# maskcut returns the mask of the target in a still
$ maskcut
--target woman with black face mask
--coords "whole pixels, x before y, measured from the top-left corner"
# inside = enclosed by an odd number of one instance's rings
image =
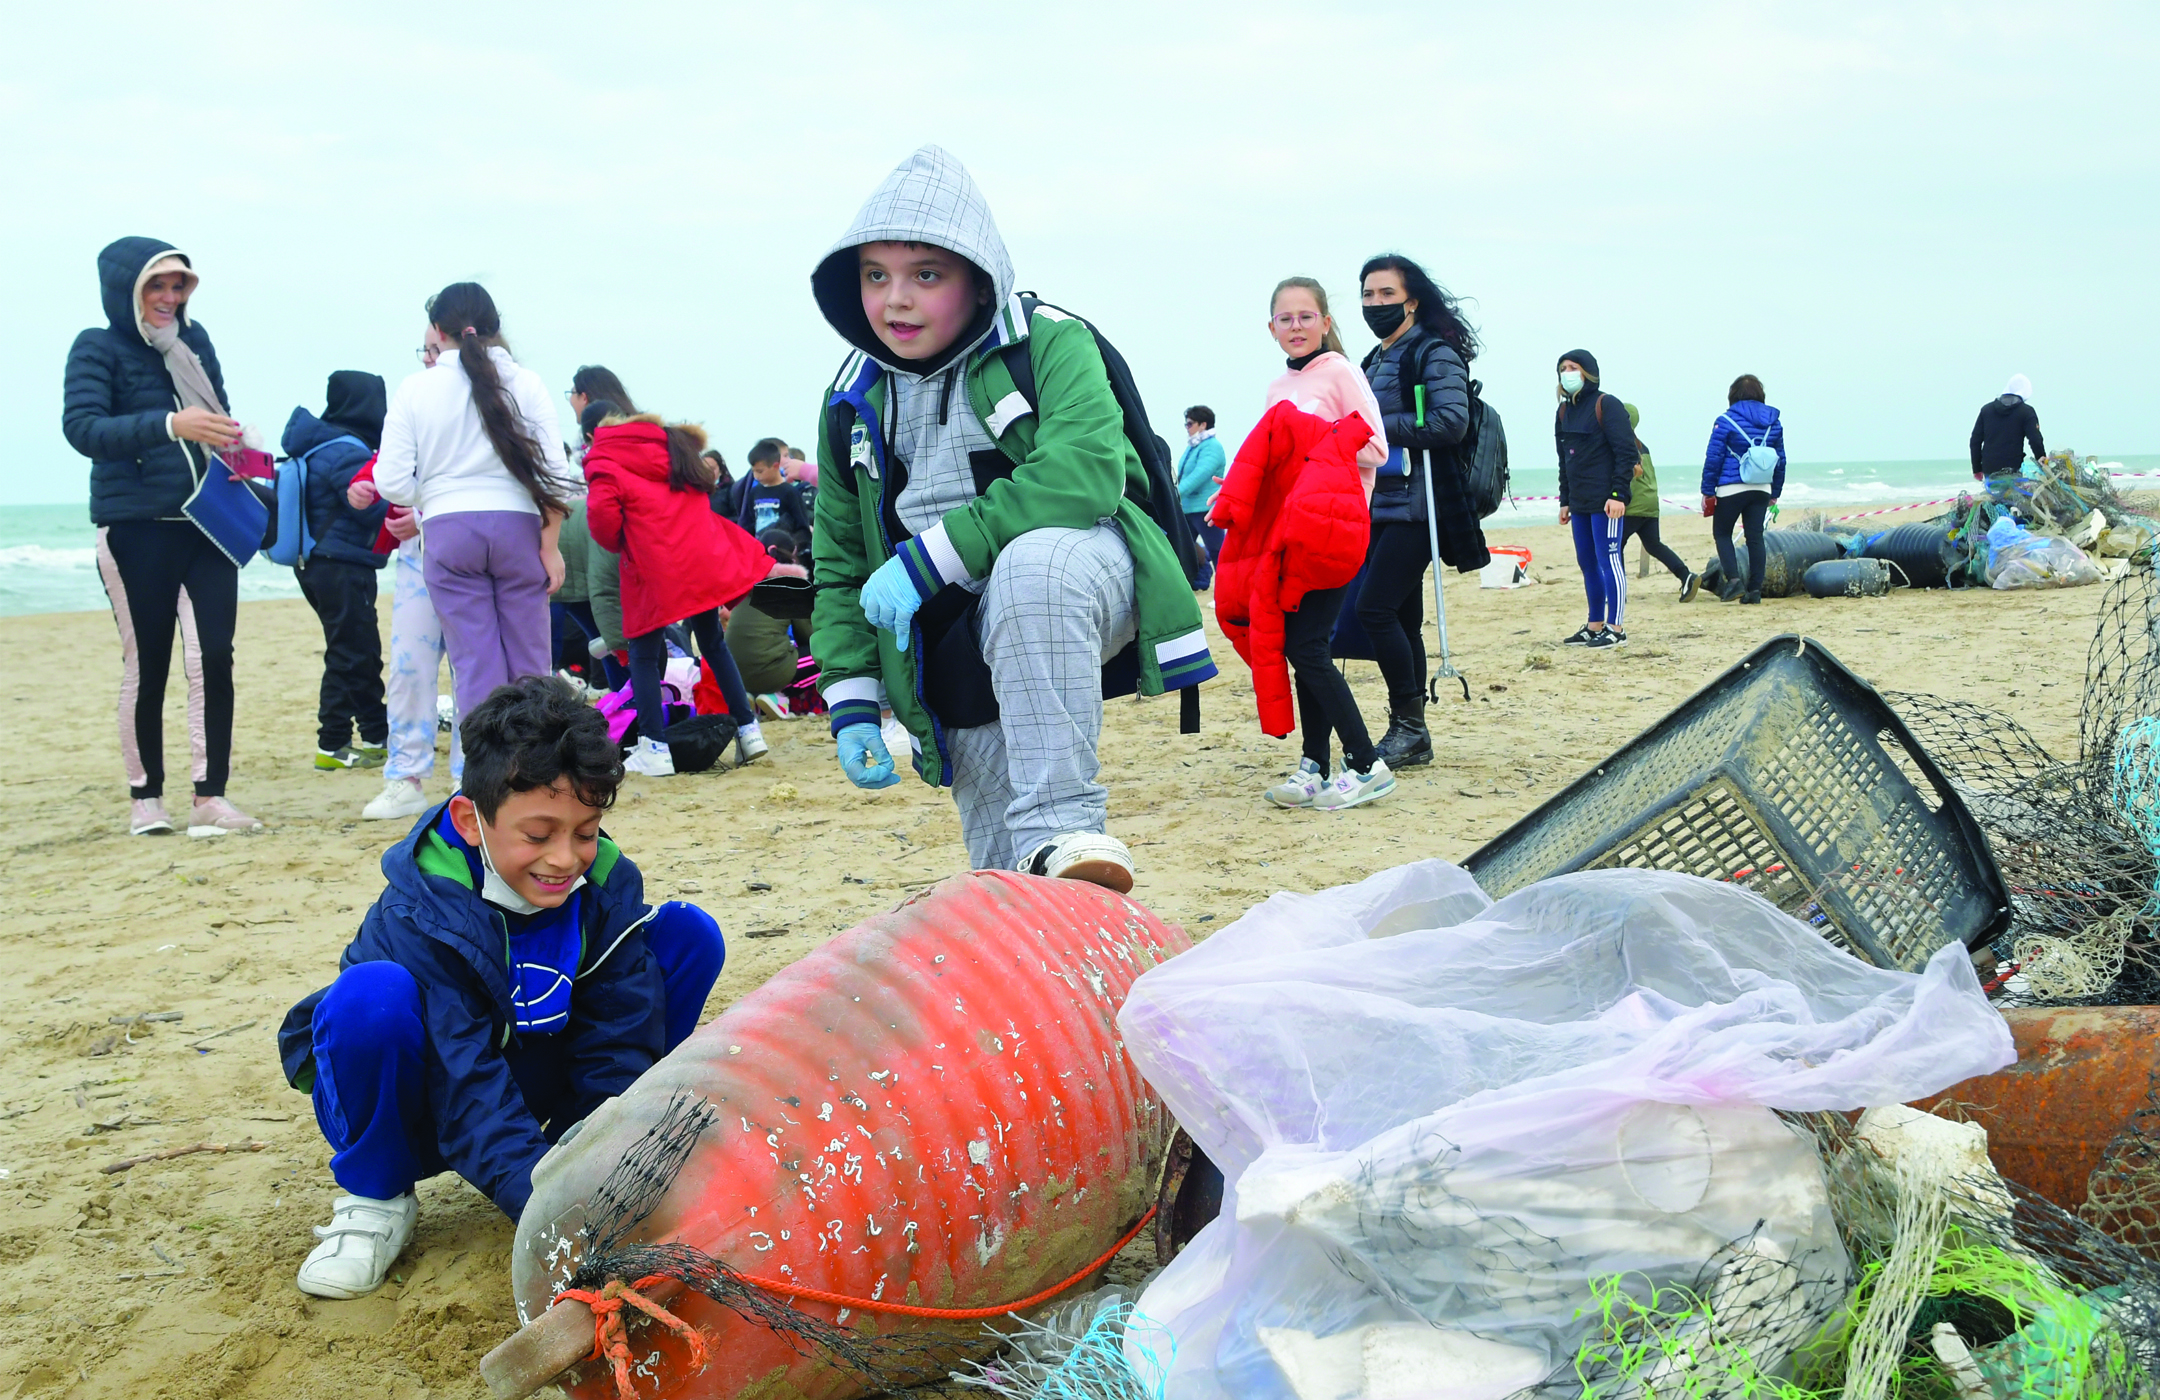
[[[1491,559],[1455,453],[1468,428],[1470,406],[1468,364],[1479,348],[1474,330],[1462,319],[1456,301],[1413,260],[1392,254],[1370,259],[1361,270],[1363,317],[1380,342],[1361,362],[1384,418],[1390,457],[1378,470],[1372,501],[1372,537],[1356,616],[1370,638],[1389,693],[1390,725],[1377,748],[1392,770],[1431,763],[1432,745],[1424,716],[1427,671],[1422,629],[1425,571],[1432,562],[1432,526],[1436,525],[1441,561],[1465,573],[1482,568]],[[1430,473],[1434,519],[1428,523],[1426,474]]]

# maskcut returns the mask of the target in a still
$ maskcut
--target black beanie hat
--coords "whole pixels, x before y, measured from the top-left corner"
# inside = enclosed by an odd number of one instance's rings
[[[1589,377],[1595,379],[1599,377],[1599,371],[1596,359],[1585,349],[1575,349],[1564,353],[1556,363],[1556,373],[1558,363],[1571,360],[1579,364]]]

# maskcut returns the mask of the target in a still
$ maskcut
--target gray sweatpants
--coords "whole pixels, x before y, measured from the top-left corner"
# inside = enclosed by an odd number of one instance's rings
[[[1098,781],[1097,745],[1102,721],[1101,666],[1135,638],[1134,568],[1121,534],[1109,524],[1086,530],[1044,529],[1023,534],[1001,550],[987,582],[979,615],[981,646],[1002,717],[995,723],[945,733],[954,764],[954,795],[971,864],[978,869],[1009,869],[1043,842],[1068,832],[1104,832],[1108,792]]]

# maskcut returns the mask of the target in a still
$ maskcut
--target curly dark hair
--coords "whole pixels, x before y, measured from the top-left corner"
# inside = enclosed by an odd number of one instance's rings
[[[1481,347],[1476,331],[1463,316],[1458,299],[1433,280],[1417,262],[1400,254],[1390,253],[1368,259],[1360,270],[1359,281],[1361,292],[1365,280],[1377,271],[1392,270],[1401,277],[1407,301],[1416,301],[1415,323],[1426,328],[1456,351],[1466,365],[1476,356]]]
[[[466,760],[462,789],[485,820],[492,822],[504,802],[512,795],[566,781],[581,803],[604,810],[613,805],[624,775],[618,748],[611,739],[605,719],[556,677],[529,676],[497,688],[459,722]]]

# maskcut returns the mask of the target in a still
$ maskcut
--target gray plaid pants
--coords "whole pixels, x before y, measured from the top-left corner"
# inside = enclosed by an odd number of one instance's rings
[[[945,733],[954,764],[953,791],[970,860],[976,869],[1010,869],[1039,845],[1063,833],[1105,831],[1108,792],[1098,781],[1097,745],[1102,722],[1101,667],[1136,637],[1133,562],[1122,535],[1104,523],[1088,530],[1044,529],[1023,534],[1000,551],[983,593],[979,638],[1000,710],[999,722]]]

